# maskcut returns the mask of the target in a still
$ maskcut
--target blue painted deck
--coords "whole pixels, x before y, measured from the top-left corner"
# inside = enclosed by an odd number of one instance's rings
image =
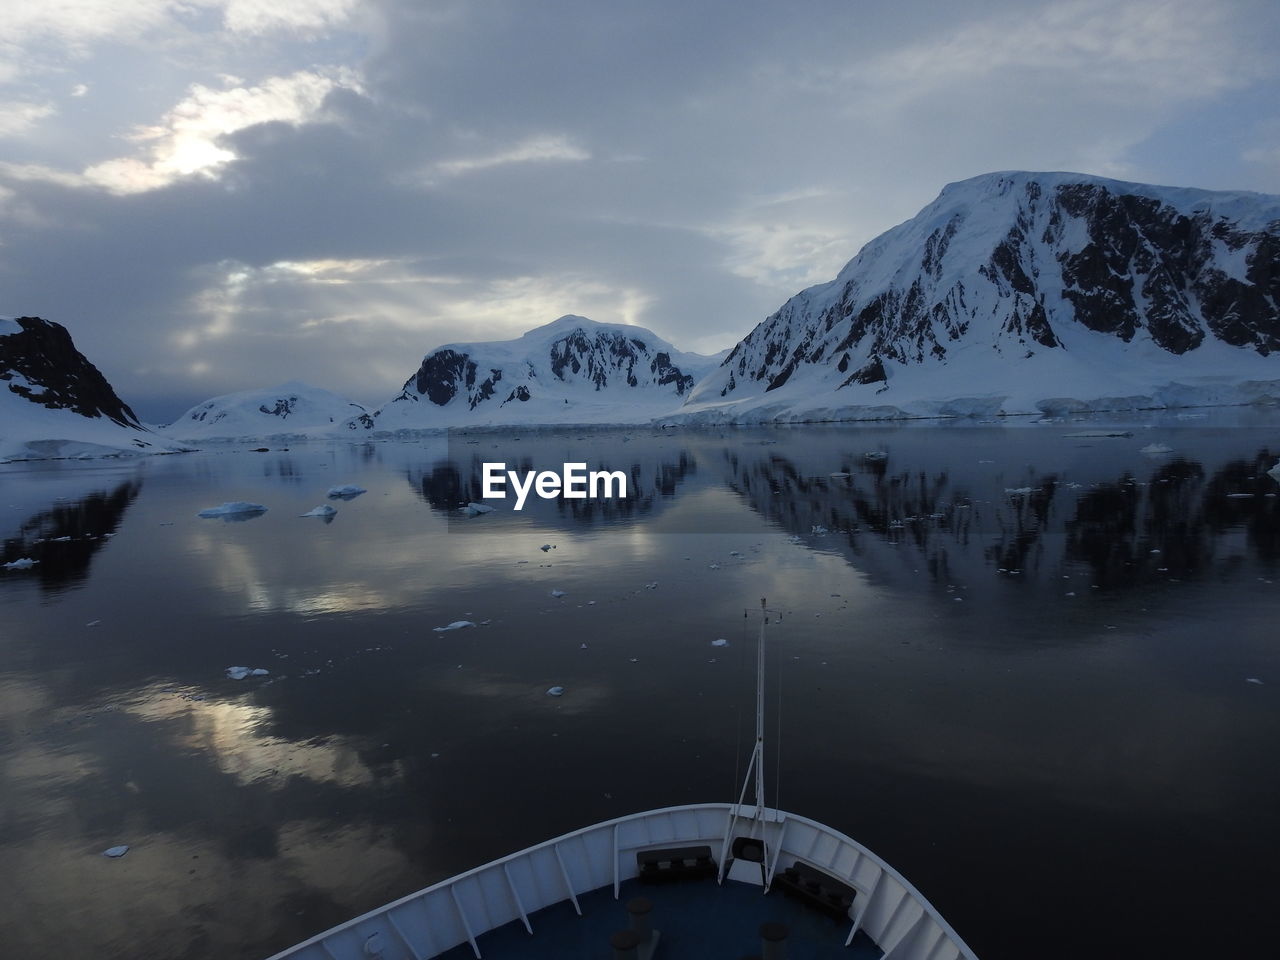
[[[731,960],[761,953],[760,924],[770,921],[785,923],[791,932],[787,943],[789,960],[878,960],[883,953],[861,931],[848,949],[843,945],[851,923],[837,920],[777,891],[762,896],[760,887],[726,880],[722,887],[712,879],[663,884],[643,884],[634,879],[623,882],[619,899],[614,899],[611,886],[578,897],[583,914],[579,918],[568,901],[553,905],[531,915],[532,937],[518,920],[476,938],[484,960],[556,958],[560,960],[607,960],[612,956],[609,935],[628,926],[625,904],[631,897],[644,896],[652,902],[651,923],[661,936],[654,960]],[[466,943],[440,955],[439,960],[473,960],[474,954]]]

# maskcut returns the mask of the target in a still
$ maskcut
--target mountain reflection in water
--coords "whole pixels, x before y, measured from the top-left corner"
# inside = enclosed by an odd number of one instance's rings
[[[851,833],[905,872],[986,960],[1028,956],[1178,954],[1189,941],[1256,956],[1279,881],[1268,864],[1280,847],[1280,773],[1262,761],[1280,747],[1280,653],[1277,646],[1280,485],[1267,475],[1280,449],[1280,422],[1260,412],[1251,426],[1209,429],[1172,421],[1125,425],[1130,436],[1079,436],[1079,425],[815,427],[790,430],[480,433],[425,441],[209,452],[133,463],[13,465],[0,468],[4,562],[30,555],[37,566],[0,573],[0,852],[11,880],[0,900],[0,937],[15,956],[259,957],[434,880],[590,822],[650,807],[728,797],[735,789],[734,750],[751,721],[753,634],[742,615],[764,595],[786,615],[771,637],[771,771],[782,805]],[[566,461],[625,471],[634,496],[624,502],[542,500],[469,518],[457,508],[480,497],[481,463],[556,470]],[[200,509],[236,499],[269,507],[250,524],[198,520]],[[369,491],[353,500],[328,501],[327,489],[351,482]],[[339,509],[329,525],[299,516],[326,501]],[[268,668],[266,678],[228,679],[228,665]],[[1189,877],[1214,877],[1196,887],[1197,911],[1184,910]],[[118,842],[133,847],[119,862],[98,855]],[[465,619],[478,626],[440,634],[432,628]]]

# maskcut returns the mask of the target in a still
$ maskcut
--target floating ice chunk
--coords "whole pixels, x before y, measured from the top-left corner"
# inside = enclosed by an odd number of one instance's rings
[[[366,489],[356,485],[350,484],[331,487],[327,492],[327,497],[334,499],[339,499],[350,500],[366,492]]]
[[[490,513],[494,511],[493,507],[485,504],[474,502],[470,502],[459,509],[460,512],[469,517]]]
[[[549,544],[543,544],[540,548],[543,552],[547,552],[553,549],[553,545]]]
[[[547,695],[554,697],[559,697],[563,695],[564,691],[563,686],[556,685],[549,688],[546,692]]]
[[[811,527],[811,534],[818,535],[824,535],[829,532],[827,528],[819,523]]]
[[[216,507],[207,508],[196,515],[201,518],[231,518],[248,519],[266,512],[268,508],[263,505],[245,501],[235,501],[224,503]]]
[[[125,855],[130,849],[130,845],[118,845],[109,848],[103,851],[102,855],[109,858],[119,858]]]
[[[1072,433],[1064,434],[1063,438],[1127,438],[1132,436],[1132,432],[1128,431],[1082,431]]]
[[[1252,493],[1236,492],[1238,493],[1231,493],[1227,494],[1227,498],[1237,499],[1252,498],[1256,495]]]
[[[1268,471],[1268,475],[1280,482],[1280,461],[1277,461],[1276,465]]]
[[[29,557],[25,557],[3,564],[4,569],[17,570],[21,570],[30,569],[39,562]]]
[[[728,645],[728,639],[720,638],[715,640],[711,641],[711,645],[717,647],[724,647]]]
[[[239,681],[249,676],[264,676],[269,674],[269,671],[263,668],[251,668],[243,666],[233,666],[226,668],[226,674],[228,678]]]
[[[1034,488],[1030,487],[1022,487],[1018,488],[1005,488],[1004,492],[1009,495],[1028,495],[1034,492]]]
[[[850,474],[846,472],[833,472],[829,474],[830,478],[836,479],[840,479],[849,478]]]
[[[1263,685],[1263,681],[1258,678],[1249,677],[1251,678],[1246,678],[1246,682],[1257,685]]]
[[[1172,452],[1172,448],[1167,445],[1158,443],[1152,443],[1142,448],[1138,451],[1144,455],[1153,456],[1158,456]]]
[[[721,568],[718,563],[710,563],[708,569],[716,570]]]
[[[652,590],[657,590],[659,583],[658,581],[653,581],[645,584],[645,589]]]
[[[567,595],[565,591],[554,589],[550,592],[550,596],[554,598],[561,598]]]
[[[888,453],[881,451],[872,451],[864,453],[864,459],[871,461],[882,461],[887,459]]]
[[[450,623],[445,626],[433,628],[433,632],[444,632],[462,629],[477,626],[474,622],[467,620],[459,620]]]
[[[337,509],[331,505],[326,504],[315,507],[311,510],[301,515],[303,517],[330,518],[336,515]]]

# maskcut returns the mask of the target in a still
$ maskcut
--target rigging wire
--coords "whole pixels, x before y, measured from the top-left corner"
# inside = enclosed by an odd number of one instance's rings
[[[742,716],[743,710],[741,693],[736,697],[737,707],[735,726],[734,774],[729,795],[734,796],[738,787],[739,777],[742,730]],[[746,640],[748,625],[749,610],[745,607],[739,647],[738,666],[738,680],[740,689],[742,677],[745,672],[745,660]]]
[[[781,759],[782,692],[782,657],[780,644],[775,644],[777,666],[775,670],[777,687],[776,726],[775,738],[773,750],[775,758],[775,811],[780,809]],[[778,622],[782,621],[782,615],[779,611]]]

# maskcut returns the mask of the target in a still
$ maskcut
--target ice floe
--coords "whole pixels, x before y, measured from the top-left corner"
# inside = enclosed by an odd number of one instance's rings
[[[366,488],[352,484],[331,487],[327,492],[327,497],[334,499],[339,499],[350,500],[366,492]]]
[[[200,511],[197,516],[203,518],[238,518],[247,519],[265,513],[268,508],[260,504],[244,501],[232,501]]]
[[[336,515],[337,509],[331,505],[326,504],[315,507],[311,510],[299,516],[302,517],[331,518]]]
[[[1144,455],[1153,456],[1157,456],[1166,454],[1172,452],[1172,448],[1167,445],[1159,443],[1152,443],[1142,448],[1138,451]]]
[[[1251,678],[1246,678],[1246,682],[1252,684],[1258,685],[1262,685],[1263,681],[1259,678],[1249,677]]]
[[[549,688],[546,692],[547,695],[554,697],[559,697],[563,695],[565,687],[557,685]]]
[[[567,595],[565,591],[554,589],[550,592],[550,596],[554,598],[561,598]]]
[[[102,855],[109,858],[119,858],[125,855],[130,849],[130,845],[117,845],[109,848],[103,851]]]
[[[16,570],[21,570],[30,569],[39,562],[29,557],[25,557],[3,564],[3,569]]]
[[[485,504],[474,502],[470,502],[458,509],[465,515],[470,517],[490,513],[494,511],[493,507]]]
[[[444,626],[433,628],[433,632],[444,632],[462,629],[477,626],[473,621],[465,620],[458,620],[450,623]]]
[[[554,546],[550,544],[543,544],[539,549],[544,552],[547,552],[554,548]]]
[[[226,669],[226,676],[231,679],[239,681],[251,676],[265,676],[269,674],[268,670],[264,668],[251,668],[243,666],[231,666]]]
[[[711,641],[711,645],[717,647],[724,647],[728,645],[728,640],[723,638],[718,638],[718,639]]]

